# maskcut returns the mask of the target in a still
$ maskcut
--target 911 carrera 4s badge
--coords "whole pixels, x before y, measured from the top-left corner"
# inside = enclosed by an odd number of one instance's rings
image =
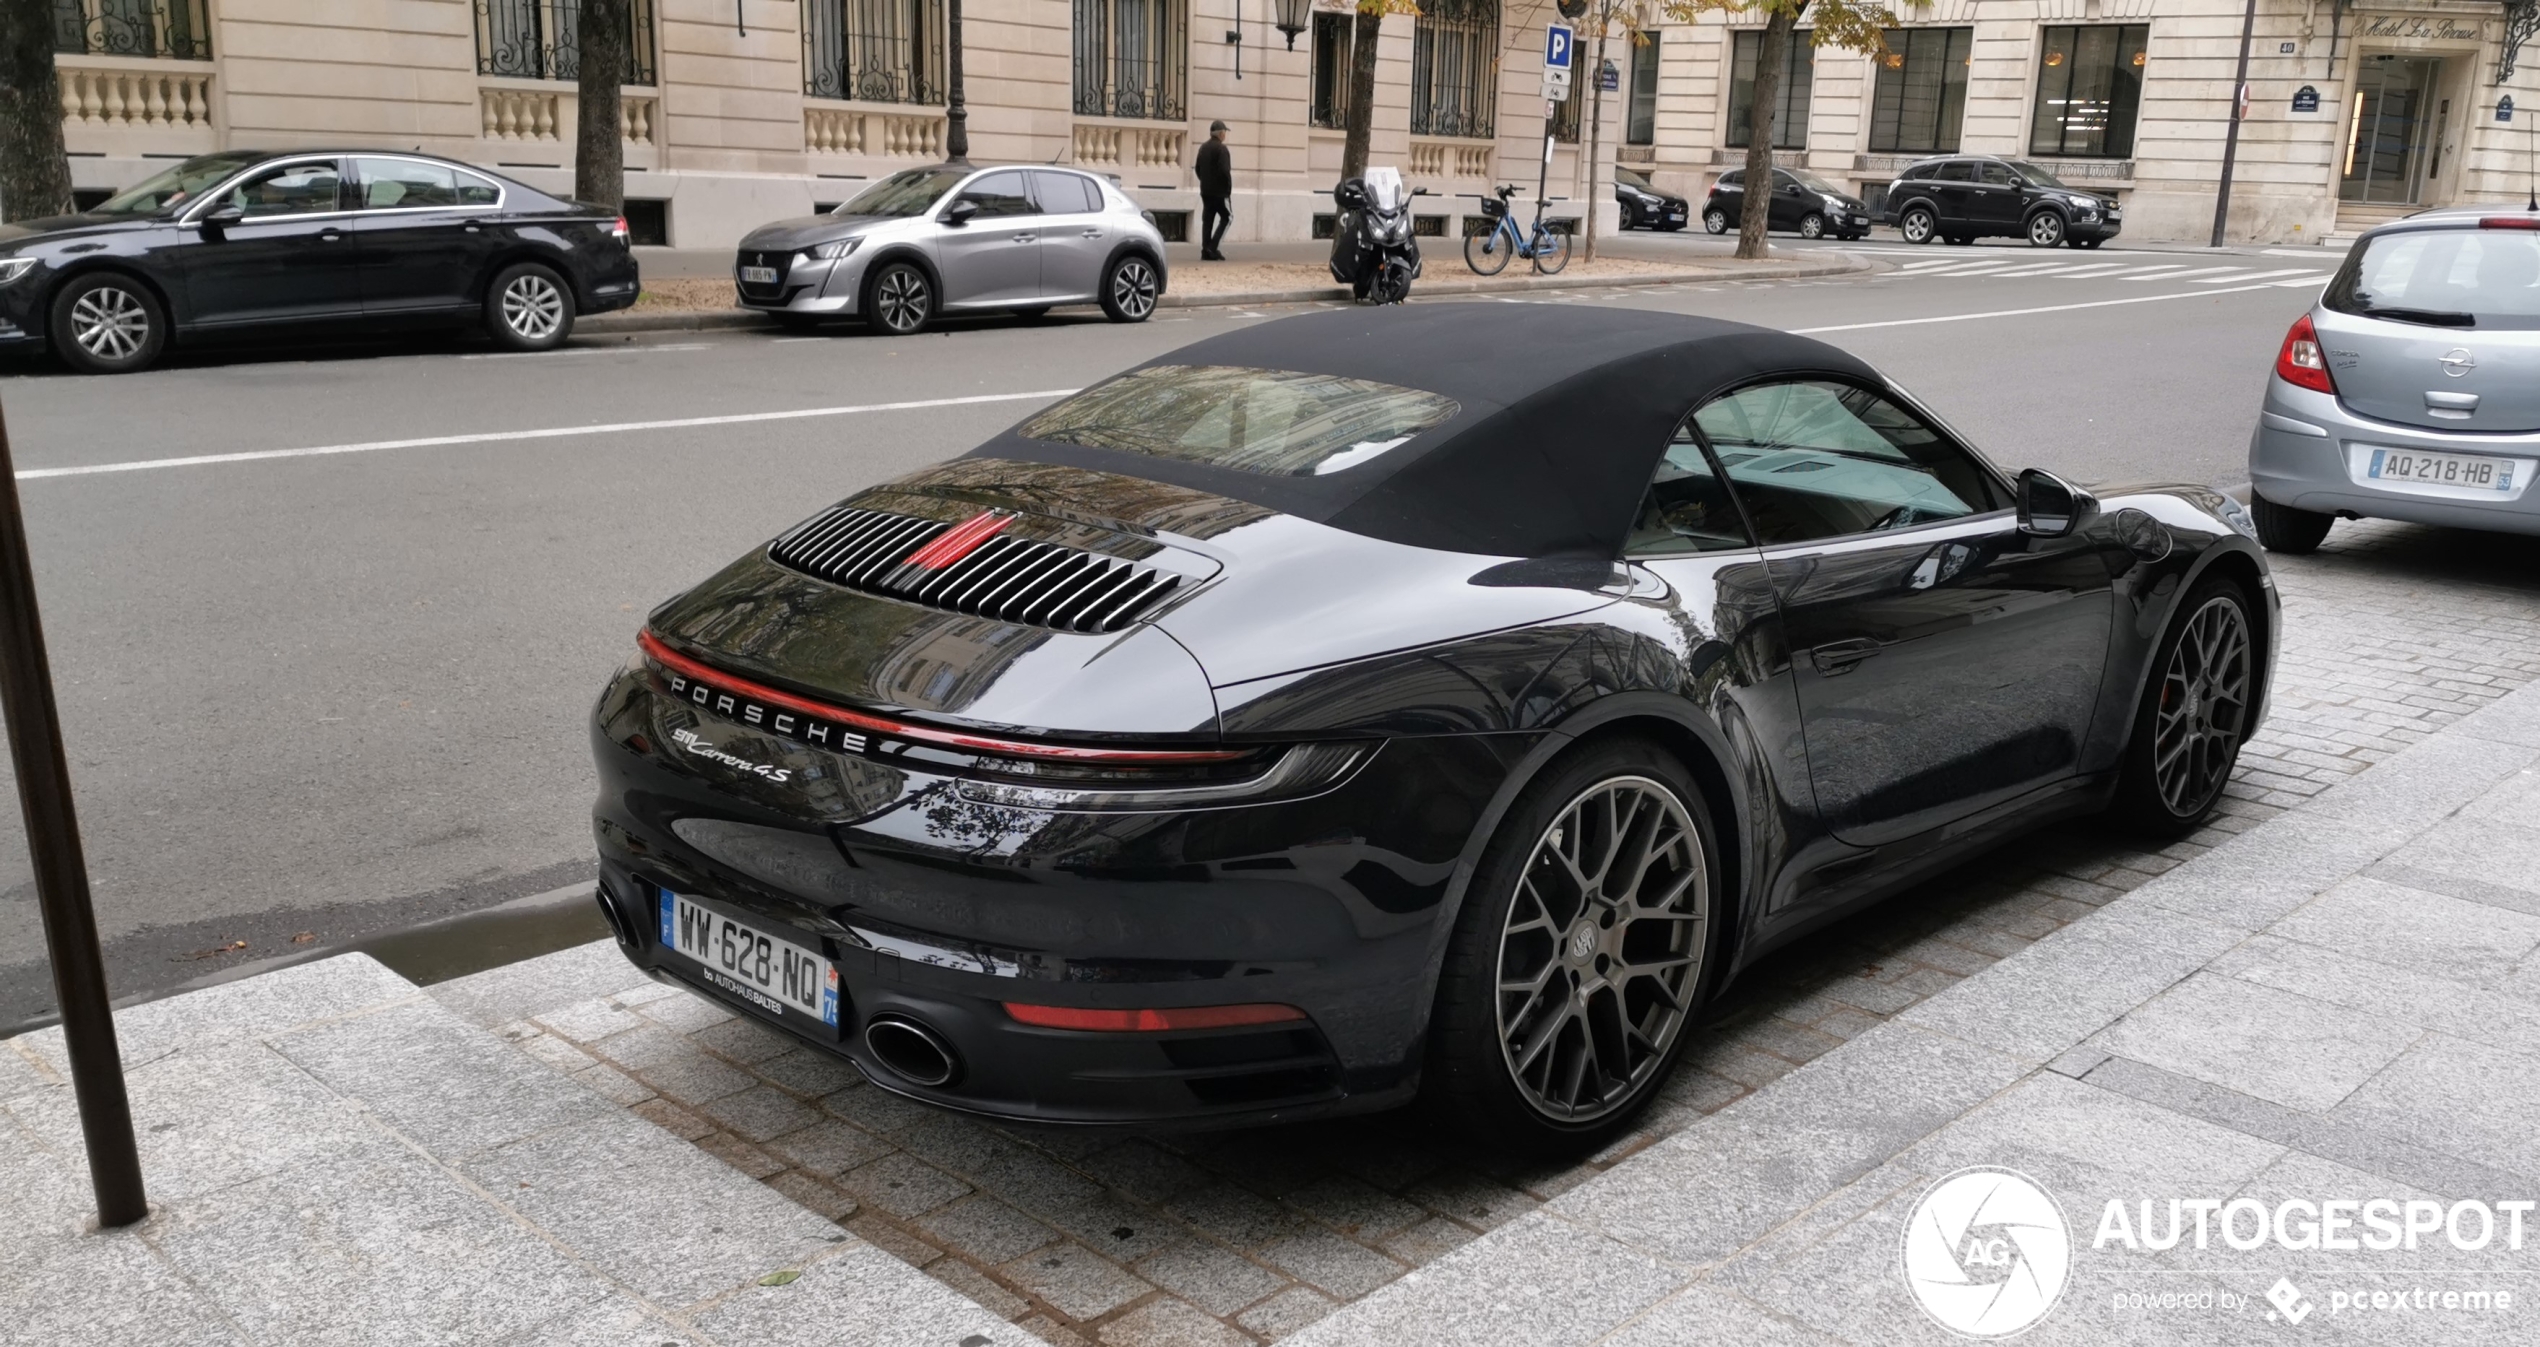
[[[672,738],[687,752],[766,779],[776,783],[787,782],[793,774],[791,769],[754,762],[718,748],[691,730],[682,728],[672,731]]]

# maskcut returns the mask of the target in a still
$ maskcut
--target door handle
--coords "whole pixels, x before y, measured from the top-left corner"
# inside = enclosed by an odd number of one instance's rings
[[[2468,410],[2475,409],[2480,401],[2480,395],[2475,394],[2433,391],[2424,392],[2425,404],[2430,408],[2438,408]]]
[[[1083,237],[1090,239],[1099,239],[1104,237],[1103,230],[1096,228],[1089,228],[1083,231]]]
[[[1833,677],[1850,672],[1862,662],[1879,653],[1883,643],[1874,640],[1863,638],[1832,642],[1816,647],[1810,652],[1812,661],[1822,676]]]
[[[1029,243],[1037,241],[1037,235],[1032,233],[1021,233],[1012,236],[1011,241],[1018,243]]]
[[[482,221],[472,219],[464,222],[464,231],[474,233],[482,231]]]
[[[340,229],[335,227],[328,227],[321,230],[317,237],[320,241],[329,242],[340,241],[343,235]]]

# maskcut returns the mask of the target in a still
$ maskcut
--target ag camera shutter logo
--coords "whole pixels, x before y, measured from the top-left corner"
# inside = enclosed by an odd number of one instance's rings
[[[2034,1180],[2014,1170],[1975,1166],[1944,1177],[1926,1191],[1910,1213],[1901,1251],[1904,1277],[1918,1304],[1936,1322],[1953,1333],[1976,1338],[1999,1338],[2017,1334],[2042,1319],[2058,1303],[2071,1269],[2071,1238],[2061,1207]]]

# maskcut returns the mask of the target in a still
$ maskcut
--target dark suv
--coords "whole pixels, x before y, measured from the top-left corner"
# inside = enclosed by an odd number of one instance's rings
[[[2043,169],[2026,161],[1990,156],[1953,156],[1930,159],[1906,167],[1889,187],[1882,213],[1883,222],[1895,225],[1908,243],[1923,244],[1938,238],[1961,245],[1986,236],[2025,236],[2033,246],[2094,248],[2121,231],[2121,209],[2115,198],[2071,188]]]

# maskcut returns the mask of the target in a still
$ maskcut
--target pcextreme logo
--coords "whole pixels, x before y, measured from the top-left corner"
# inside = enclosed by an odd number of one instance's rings
[[[1927,1190],[1909,1214],[1901,1258],[1905,1279],[1921,1308],[1944,1329],[1973,1338],[2000,1338],[2017,1334],[2042,1319],[2060,1300],[2070,1269],[2072,1252],[2069,1228],[2059,1205],[2035,1181],[2015,1170],[1972,1166],[1944,1177]]]

